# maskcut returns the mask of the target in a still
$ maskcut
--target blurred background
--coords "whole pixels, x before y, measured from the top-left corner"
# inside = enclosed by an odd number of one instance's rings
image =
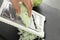
[[[43,0],[43,4],[44,3],[50,6],[55,8],[60,9],[60,0]]]

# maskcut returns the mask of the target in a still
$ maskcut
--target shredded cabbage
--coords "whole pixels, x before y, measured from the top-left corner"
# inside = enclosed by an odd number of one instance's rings
[[[20,36],[19,40],[33,40],[38,36],[36,36],[33,34],[27,32],[19,29],[20,32],[18,33]]]

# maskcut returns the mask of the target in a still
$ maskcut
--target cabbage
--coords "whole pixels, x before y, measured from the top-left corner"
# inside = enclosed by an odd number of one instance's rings
[[[33,3],[34,7],[39,6],[42,2],[42,0],[33,0]]]
[[[21,12],[20,15],[19,15],[22,20],[23,24],[27,27],[29,26],[30,22],[30,17],[28,15],[28,11],[26,7],[24,6],[26,5],[20,4],[20,8]]]

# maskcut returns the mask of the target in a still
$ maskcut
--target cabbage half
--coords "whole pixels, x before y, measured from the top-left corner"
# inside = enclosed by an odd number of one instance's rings
[[[30,17],[28,15],[28,11],[26,7],[25,8],[25,4],[24,6],[21,2],[21,4],[18,5],[20,5],[20,9],[21,11],[20,15],[19,15],[22,20],[23,24],[27,27],[29,26],[30,22]]]
[[[33,3],[34,7],[39,6],[42,2],[42,0],[33,0]]]

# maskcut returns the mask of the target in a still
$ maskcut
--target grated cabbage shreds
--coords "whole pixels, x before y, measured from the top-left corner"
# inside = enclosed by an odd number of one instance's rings
[[[35,36],[35,35],[22,30],[18,29],[20,32],[18,33],[20,36],[19,40],[33,40],[38,36]]]

